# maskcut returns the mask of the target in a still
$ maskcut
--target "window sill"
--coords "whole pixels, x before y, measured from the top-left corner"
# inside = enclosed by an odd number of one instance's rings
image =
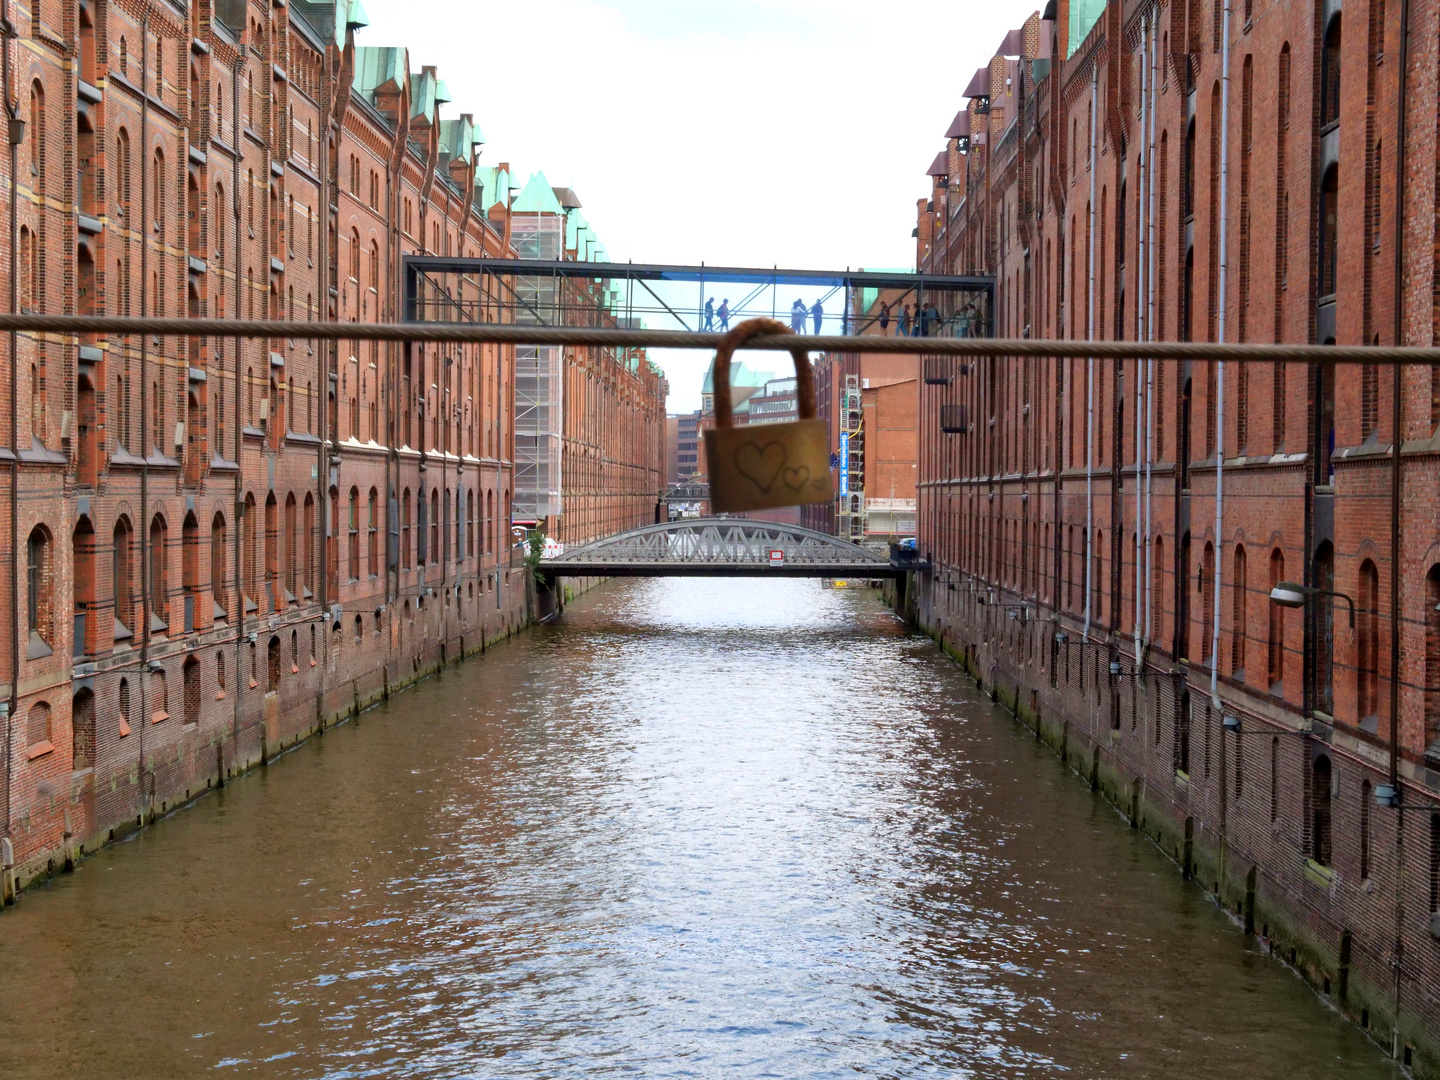
[[[53,655],[53,649],[34,631],[30,631],[27,647],[27,659],[32,660],[43,658]]]
[[[215,695],[214,700],[218,701],[222,701],[226,698],[226,694],[224,690],[218,690]]]
[[[130,727],[125,717],[120,716],[118,726],[118,735],[122,738],[128,736],[131,731]]]
[[[157,724],[169,719],[170,714],[163,710],[152,712],[151,719],[151,724]]]
[[[1320,864],[1310,857],[1304,860],[1304,873],[1307,879],[1320,887],[1328,889],[1333,885],[1334,873],[1332,869]]]
[[[27,748],[27,760],[32,761],[51,753],[55,750],[54,744],[49,739]]]

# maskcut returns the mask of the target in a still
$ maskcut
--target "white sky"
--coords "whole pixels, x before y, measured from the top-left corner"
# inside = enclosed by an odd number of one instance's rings
[[[455,99],[444,114],[472,113],[487,137],[482,163],[509,162],[522,181],[542,169],[552,185],[573,187],[613,260],[820,269],[913,267],[915,201],[929,191],[924,171],[940,148],[970,76],[1035,8],[1033,4],[833,0],[532,0],[521,4],[457,3],[453,0],[365,0],[371,25],[357,35],[358,44],[409,46],[412,69],[434,63]],[[654,356],[671,378],[671,412],[696,409],[708,355],[670,351]],[[739,300],[746,288],[726,285],[714,298]],[[672,302],[697,303],[698,286]],[[782,290],[782,312],[795,299]],[[796,291],[808,304],[819,294]]]

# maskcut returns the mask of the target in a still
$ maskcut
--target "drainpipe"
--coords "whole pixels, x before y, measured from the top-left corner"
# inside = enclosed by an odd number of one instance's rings
[[[243,542],[245,533],[252,525],[243,518],[243,479],[240,466],[243,460],[242,404],[243,392],[242,338],[234,339],[235,370],[233,399],[234,419],[233,427],[234,449],[234,541],[233,558],[237,609],[235,647],[234,696],[232,726],[233,753],[238,763],[240,753],[240,735],[244,689],[245,597],[243,563]],[[240,274],[242,243],[240,184],[240,149],[242,145],[239,84],[244,52],[244,46],[237,51],[232,74],[232,164],[231,213],[234,239],[233,243],[235,291],[234,318],[241,319],[243,310],[242,280]],[[225,227],[222,220],[216,228]]]
[[[1149,121],[1147,160],[1147,208],[1146,323],[1147,339],[1153,343],[1158,338],[1155,305],[1156,257],[1156,211],[1157,187],[1154,179],[1155,135],[1159,77],[1157,32],[1150,40]],[[1146,381],[1146,443],[1144,520],[1145,528],[1144,550],[1145,554],[1145,615],[1144,644],[1148,652],[1154,615],[1153,606],[1152,476],[1154,455],[1154,399],[1153,390],[1155,361],[1152,357],[1147,360]]]
[[[1092,616],[1093,582],[1093,468],[1094,446],[1094,356],[1087,359],[1086,460],[1085,598],[1083,639],[1088,641]],[[1087,244],[1088,284],[1087,341],[1093,340],[1095,321],[1095,251],[1098,238],[1095,233],[1096,207],[1097,140],[1098,136],[1097,111],[1098,65],[1092,56],[1091,64],[1090,151],[1089,155],[1090,189]]]
[[[1398,762],[1399,750],[1398,740],[1400,668],[1401,450],[1403,441],[1402,368],[1398,363],[1393,369],[1391,481],[1391,632],[1389,778],[1393,790],[1399,792]],[[1394,296],[1394,345],[1401,345],[1405,337],[1404,317],[1403,264],[1406,187],[1406,110],[1408,75],[1408,50],[1409,0],[1401,0],[1398,99],[1400,103],[1397,124]],[[1391,1049],[1392,1057],[1399,1057],[1401,1049],[1400,1018],[1402,999],[1403,930],[1404,840],[1403,816],[1397,815],[1394,968],[1394,1023]]]
[[[141,452],[140,497],[141,508],[137,524],[140,535],[141,564],[142,622],[140,681],[141,700],[138,748],[140,777],[143,796],[148,786],[153,815],[153,774],[147,783],[145,764],[145,736],[149,721],[150,686],[148,663],[152,620],[154,612],[151,602],[148,478],[148,358],[149,336],[140,334],[140,396],[141,426],[139,443]],[[148,126],[149,104],[148,63],[149,49],[148,28],[151,12],[147,6],[141,25],[141,68],[140,243],[140,310],[143,318],[149,314],[148,272],[149,230],[149,161]]]
[[[1144,60],[1149,40],[1148,15],[1142,18],[1141,28],[1140,77],[1141,114],[1139,130],[1139,165],[1137,179],[1141,212],[1137,234],[1136,287],[1135,293],[1137,340],[1144,340],[1146,311],[1142,304],[1145,263],[1147,244],[1145,209],[1145,189],[1150,161],[1145,143],[1145,131],[1148,118],[1147,73]],[[1135,548],[1135,584],[1133,641],[1135,662],[1138,668],[1142,658],[1143,570],[1141,551],[1141,518],[1142,506],[1141,461],[1143,430],[1143,407],[1141,361],[1136,359],[1135,398],[1135,525],[1137,537]]]
[[[1222,344],[1226,339],[1228,255],[1227,251],[1228,219],[1228,122],[1231,1],[1226,0],[1222,27],[1222,81],[1220,135],[1219,217],[1218,228],[1219,263],[1217,318],[1217,339]],[[1213,596],[1210,692],[1213,707],[1219,711],[1221,705],[1218,690],[1218,676],[1223,570],[1222,548],[1223,508],[1223,473],[1225,422],[1225,363],[1217,360],[1216,435],[1215,553],[1212,589]]]
[[[10,594],[12,599],[11,622],[10,694],[6,704],[5,729],[6,772],[4,837],[8,845],[11,829],[11,797],[13,724],[18,712],[18,680],[20,664],[18,605],[19,584],[18,487],[19,482],[18,451],[18,334],[13,328],[8,335],[10,366],[9,399],[10,491]],[[7,12],[3,24],[3,75],[5,106],[9,115],[9,233],[12,256],[9,286],[9,311],[18,314],[18,267],[13,255],[18,249],[18,145],[23,136],[18,107],[12,91],[11,50],[17,32]],[[8,873],[9,867],[4,866],[0,873]]]

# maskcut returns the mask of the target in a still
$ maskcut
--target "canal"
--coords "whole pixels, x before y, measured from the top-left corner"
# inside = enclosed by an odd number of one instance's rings
[[[823,590],[815,581],[667,580],[618,582],[572,605],[564,616],[420,686],[92,858],[0,916],[0,1075],[369,1077],[748,1076],[1395,1077],[1381,1053],[1254,943],[1015,722],[992,706],[928,640],[909,633],[868,593]]]

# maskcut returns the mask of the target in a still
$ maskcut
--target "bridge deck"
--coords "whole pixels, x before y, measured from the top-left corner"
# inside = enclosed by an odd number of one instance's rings
[[[840,563],[809,563],[772,566],[767,563],[621,562],[587,562],[556,560],[542,560],[539,564],[540,571],[550,577],[749,577],[855,579],[874,579],[900,576],[913,567],[902,568],[886,562]]]

